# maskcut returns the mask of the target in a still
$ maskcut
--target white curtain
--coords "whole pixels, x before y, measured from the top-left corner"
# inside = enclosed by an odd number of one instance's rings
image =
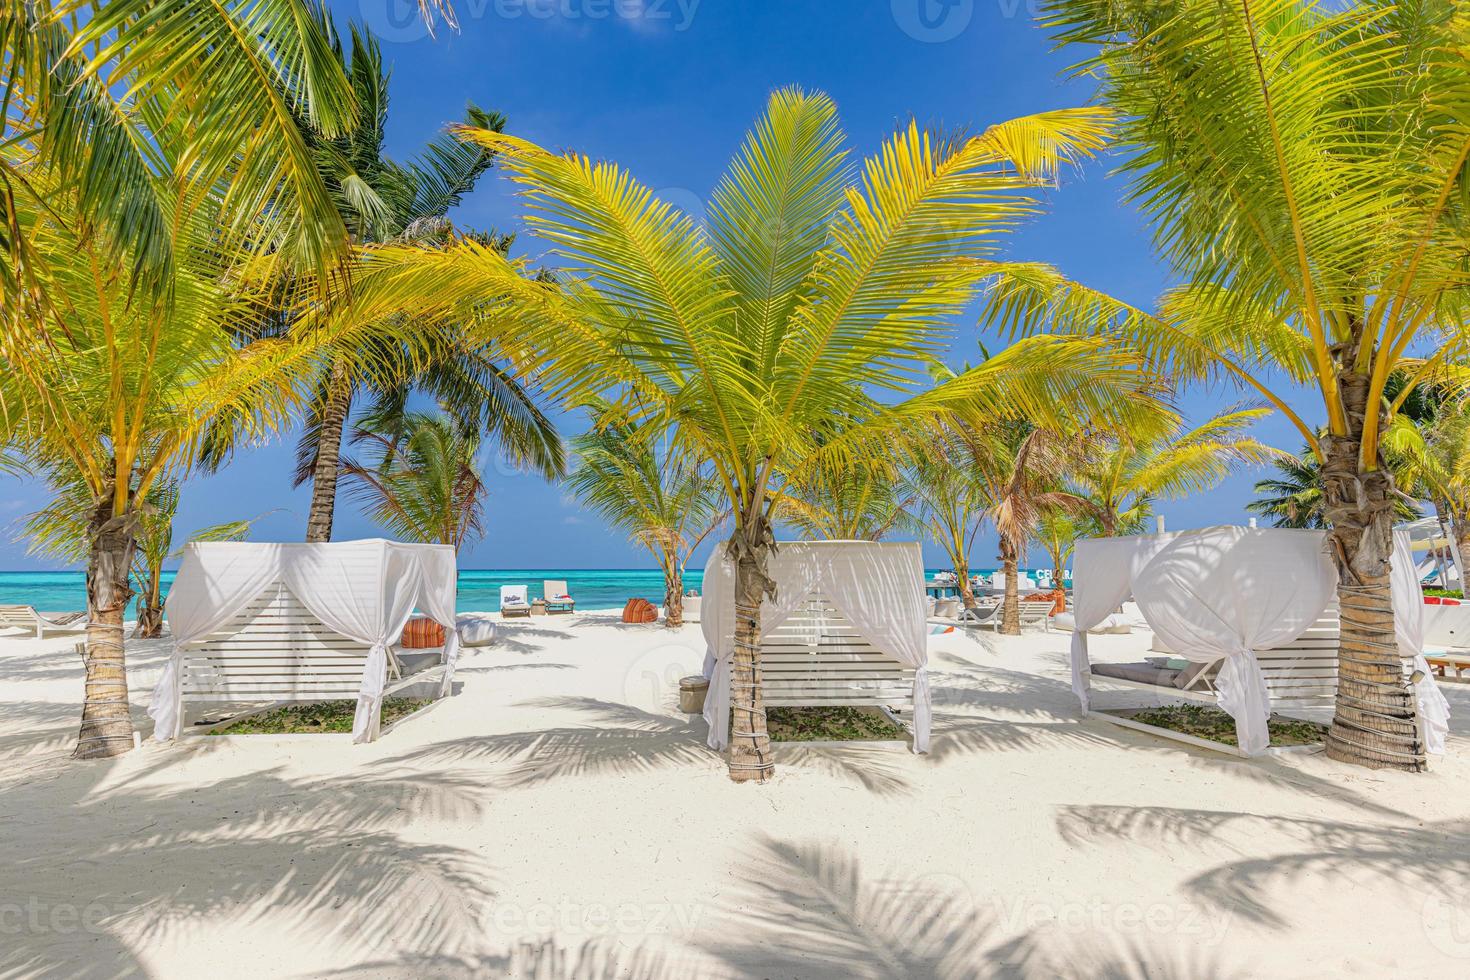
[[[765,600],[761,609],[761,639],[768,637],[814,592],[825,595],[873,646],[914,669],[914,752],[927,752],[932,718],[932,700],[927,677],[926,616],[922,586],[924,575],[919,547],[863,542],[801,542],[781,544],[770,562],[770,575],[778,584],[776,601]],[[722,750],[728,743],[729,703],[729,664],[734,652],[734,568],[719,549],[706,566],[702,625],[707,644],[704,674],[710,681],[704,716],[710,727],[709,746]]]
[[[445,642],[443,657],[445,668],[441,685],[441,697],[451,694],[453,677],[461,647],[456,611],[457,599],[457,560],[452,548],[414,549],[421,572],[418,606],[422,612],[445,629]]]
[[[1326,553],[1324,532],[1220,527],[1191,532],[1078,541],[1075,562],[1076,629],[1072,641],[1072,687],[1086,711],[1090,692],[1086,630],[1103,621],[1121,599],[1132,593],[1160,645],[1197,660],[1226,658],[1217,682],[1221,707],[1236,718],[1239,743],[1245,752],[1260,752],[1268,743],[1269,696],[1254,651],[1289,644],[1313,625],[1336,593],[1337,573]],[[1442,754],[1448,725],[1449,708],[1423,657],[1423,603],[1406,532],[1396,530],[1392,582],[1396,632],[1401,653],[1422,676],[1415,688],[1426,749]]]
[[[1074,629],[1070,648],[1071,686],[1084,711],[1090,707],[1090,668],[1087,633],[1107,620],[1133,592],[1133,576],[1158,550],[1173,539],[1174,535],[1153,535],[1078,540],[1075,545],[1073,579]]]
[[[871,547],[831,547],[817,587],[845,615],[851,625],[875,647],[916,670],[913,685],[913,752],[928,752],[932,717],[932,703],[927,674],[926,612],[921,584],[925,575],[920,548],[879,545]]]
[[[1447,700],[1440,689],[1424,656],[1425,623],[1423,593],[1412,552],[1410,533],[1401,529],[1395,532],[1391,579],[1396,635],[1401,656],[1412,664],[1420,678],[1414,686],[1422,737],[1428,753],[1444,754],[1450,713]]]
[[[264,543],[249,548],[248,556],[234,545],[218,543],[194,543],[187,547],[165,601],[165,615],[174,644],[173,652],[154,690],[148,713],[154,720],[154,740],[165,741],[178,737],[183,718],[181,707],[182,647],[222,628],[242,612],[251,601],[280,579],[281,547]],[[234,554],[247,560],[235,560]]]
[[[1155,632],[1169,648],[1197,661],[1226,658],[1216,681],[1220,706],[1236,720],[1238,744],[1247,754],[1257,754],[1269,746],[1270,697],[1254,651],[1293,642],[1319,619],[1333,594],[1334,576],[1319,533],[1236,527],[1218,527],[1178,536],[1161,549],[1134,578],[1135,598]]]
[[[176,649],[157,686],[150,711],[155,720],[155,739],[165,741],[177,736],[181,722],[180,697],[182,647],[226,626],[257,596],[278,583],[288,589],[319,621],[335,632],[369,646],[354,719],[353,740],[360,743],[376,737],[391,645],[401,634],[416,605],[446,629],[444,690],[446,694],[459,645],[454,613],[456,565],[452,549],[440,546],[404,545],[379,539],[321,544],[203,543],[190,544],[166,601],[166,614]]]
[[[730,663],[734,655],[735,609],[735,565],[725,555],[725,547],[717,546],[706,566],[704,581],[704,603],[701,610],[701,627],[707,642],[704,676],[710,681],[703,715],[709,726],[708,745],[719,751],[728,744],[730,713]],[[763,640],[773,633],[810,595],[819,577],[820,563],[811,550],[782,544],[768,561],[768,574],[778,585],[776,598],[766,597],[761,606],[759,639]]]
[[[294,548],[283,566],[283,582],[309,611],[335,632],[369,645],[353,727],[353,742],[367,742],[376,737],[387,668],[389,646],[401,635],[418,599],[421,571],[411,556],[380,541],[344,542],[332,548]]]

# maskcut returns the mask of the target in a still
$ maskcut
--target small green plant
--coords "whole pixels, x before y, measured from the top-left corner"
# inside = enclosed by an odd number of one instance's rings
[[[1146,724],[1233,746],[1237,741],[1235,721],[1229,714],[1217,708],[1191,704],[1184,704],[1137,711],[1126,715],[1133,720]],[[1328,728],[1313,722],[1272,715],[1268,723],[1271,745],[1276,746],[1293,746],[1323,744]]]
[[[1464,595],[1463,590],[1455,589],[1446,589],[1429,587],[1425,587],[1423,591],[1426,597],[1434,597],[1464,599]]]
[[[211,735],[266,734],[306,734],[351,733],[357,701],[353,700],[334,700],[309,704],[294,705],[247,717],[233,724],[207,733]],[[431,703],[430,699],[389,698],[383,701],[381,723],[385,727]]]
[[[904,739],[907,734],[905,730],[876,708],[842,707],[772,708],[766,712],[768,731],[774,741],[874,741]]]

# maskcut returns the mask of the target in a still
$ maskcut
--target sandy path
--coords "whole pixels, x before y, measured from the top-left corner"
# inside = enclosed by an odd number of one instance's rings
[[[367,747],[335,741],[200,740],[181,747],[151,746],[106,764],[65,761],[82,681],[71,640],[0,639],[0,976],[234,976],[829,977],[988,976],[1466,976],[1470,969],[1470,688],[1449,688],[1456,719],[1450,756],[1425,777],[1344,769],[1319,756],[1244,762],[1080,719],[1065,681],[1066,634],[932,640],[935,733],[929,757],[891,748],[783,749],[779,778],[768,787],[733,786],[703,742],[704,726],[677,712],[674,682],[703,658],[697,626],[673,633],[588,615],[508,623],[501,646],[465,657],[460,694]],[[166,645],[129,645],[139,724]],[[1129,659],[1144,641],[1139,636],[1099,638],[1096,655]]]

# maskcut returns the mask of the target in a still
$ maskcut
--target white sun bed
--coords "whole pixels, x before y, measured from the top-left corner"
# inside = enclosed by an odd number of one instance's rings
[[[6,627],[22,629],[34,632],[36,638],[44,638],[46,631],[73,633],[84,631],[87,627],[86,612],[72,612],[48,617],[43,615],[29,605],[0,605],[0,628]]]

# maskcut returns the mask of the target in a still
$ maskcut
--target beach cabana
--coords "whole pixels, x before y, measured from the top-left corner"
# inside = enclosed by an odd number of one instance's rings
[[[1337,571],[1327,556],[1325,532],[1224,526],[1182,532],[1079,540],[1074,557],[1075,625],[1071,646],[1072,688],[1085,711],[1091,708],[1091,675],[1087,631],[1106,621],[1131,596],[1163,647],[1192,662],[1220,664],[1214,682],[1219,707],[1235,718],[1239,747],[1248,755],[1260,754],[1270,744],[1267,723],[1273,704],[1315,693],[1328,706],[1335,691],[1337,648],[1294,646],[1319,624],[1336,599]],[[1414,676],[1426,748],[1442,753],[1449,710],[1423,656],[1423,602],[1406,534],[1395,538],[1392,584],[1399,651],[1406,665],[1405,684]]]
[[[914,752],[928,751],[931,709],[927,672],[925,578],[919,544],[861,541],[781,542],[769,562],[769,573],[776,585],[775,597],[766,597],[761,610],[761,656],[764,704],[768,707],[860,706],[897,708],[911,712]],[[711,748],[724,749],[729,739],[731,666],[735,650],[734,565],[718,547],[705,568],[702,626],[707,646],[704,676],[711,681],[704,710]]]
[[[373,539],[330,543],[190,543],[166,599],[166,619],[174,640],[174,651],[155,690],[149,712],[155,721],[155,739],[165,742],[182,734],[185,704],[196,702],[283,703],[357,698],[352,739],[360,743],[377,737],[383,696],[409,685],[439,679],[439,696],[448,695],[460,646],[455,614],[457,569],[454,550],[448,546],[409,544]],[[416,608],[445,629],[445,644],[436,664],[416,673],[402,675],[392,648]]]

